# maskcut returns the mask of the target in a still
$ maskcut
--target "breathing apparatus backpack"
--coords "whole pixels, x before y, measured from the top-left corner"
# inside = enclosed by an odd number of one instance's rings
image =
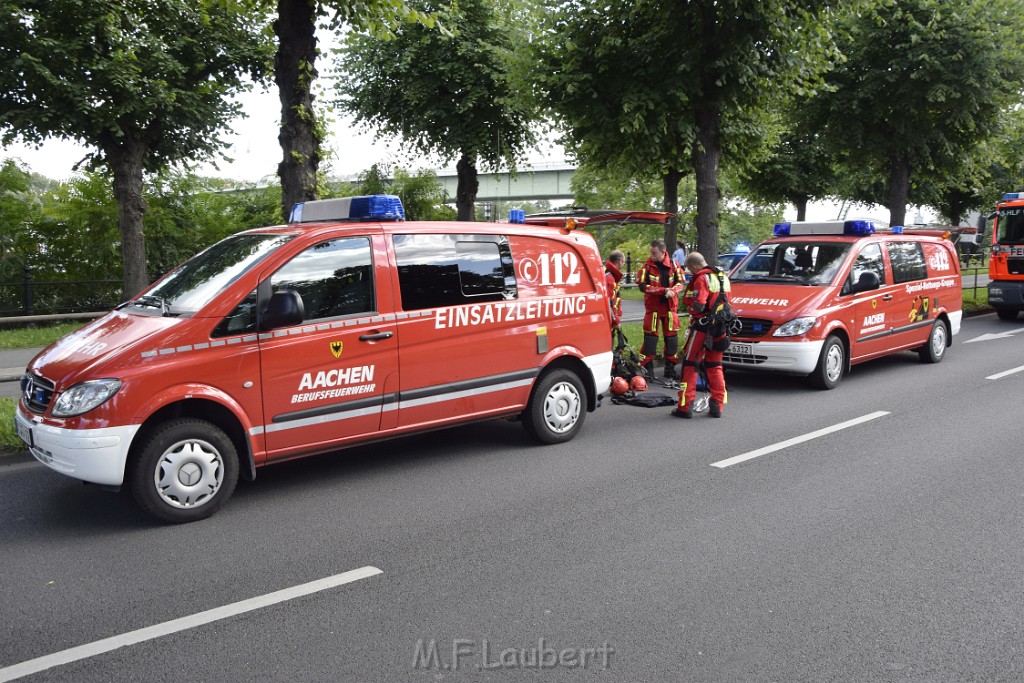
[[[739,332],[742,328],[741,323],[733,311],[728,299],[728,293],[731,289],[728,277],[722,269],[712,266],[712,272],[709,277],[713,276],[717,278],[718,284],[718,290],[709,304],[707,311],[702,315],[698,322],[706,332],[705,342],[705,348],[712,351],[724,351],[728,349],[731,343],[731,335]]]

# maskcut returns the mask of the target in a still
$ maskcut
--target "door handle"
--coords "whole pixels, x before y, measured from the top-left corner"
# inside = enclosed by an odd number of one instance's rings
[[[382,332],[374,333],[370,334],[360,335],[359,340],[362,341],[375,341],[380,340],[387,339],[393,336],[393,332],[387,331],[389,332]]]
[[[893,299],[893,295],[886,295],[882,297],[884,301],[889,301]]]

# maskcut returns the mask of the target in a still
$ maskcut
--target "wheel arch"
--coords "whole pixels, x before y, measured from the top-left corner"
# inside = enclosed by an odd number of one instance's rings
[[[246,481],[253,481],[255,477],[255,459],[252,447],[243,424],[232,410],[220,402],[204,397],[191,397],[182,399],[163,405],[147,417],[136,434],[129,452],[129,458],[137,457],[137,451],[155,429],[169,420],[184,417],[189,417],[208,421],[222,430],[234,444],[239,461],[239,473]]]
[[[593,412],[597,406],[597,396],[595,379],[592,372],[582,359],[573,355],[563,355],[553,359],[545,365],[538,377],[550,369],[556,368],[567,369],[577,375],[583,382],[587,395],[587,412]]]

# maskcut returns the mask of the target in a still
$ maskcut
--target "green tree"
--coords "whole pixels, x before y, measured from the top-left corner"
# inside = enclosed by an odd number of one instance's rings
[[[539,54],[541,97],[567,132],[563,142],[581,159],[637,172],[644,167],[656,170],[665,181],[665,211],[675,212],[677,183],[690,168],[696,176],[698,247],[713,259],[717,250],[720,191],[718,180],[723,148],[737,165],[759,153],[767,120],[763,113],[769,96],[803,91],[816,85],[831,49],[830,35],[816,14],[829,6],[826,0],[700,0],[693,2],[606,3],[595,0],[567,0],[550,14]]]
[[[741,170],[739,176],[740,187],[747,196],[768,203],[788,202],[796,208],[798,221],[805,221],[807,205],[811,200],[825,198],[835,192],[834,159],[823,146],[815,133],[802,127],[798,121],[792,128],[783,132],[771,148],[767,158],[757,165]]]
[[[478,191],[477,164],[494,169],[505,163],[512,168],[536,138],[530,126],[535,112],[516,84],[515,74],[520,73],[505,9],[492,0],[464,0],[442,17],[452,34],[445,34],[414,23],[396,29],[394,40],[380,40],[364,33],[351,34],[343,51],[342,68],[346,76],[338,80],[338,107],[354,116],[356,121],[376,129],[378,133],[401,137],[410,148],[422,154],[437,154],[447,162],[457,157],[458,183],[456,197],[458,220],[474,220],[474,202]],[[438,8],[423,6],[423,12],[432,12]]]
[[[75,140],[96,150],[88,159],[92,167],[105,167],[112,173],[123,257],[125,295],[133,295],[148,285],[143,220],[147,207],[142,193],[144,174],[197,156],[212,154],[223,146],[216,135],[240,110],[228,97],[249,87],[245,78],[262,79],[268,65],[270,44],[264,26],[255,19],[254,6],[246,0],[167,0],[157,3],[140,0],[0,0],[0,126],[6,142],[18,136],[33,143],[52,137]]]
[[[324,123],[314,104],[313,85],[318,75],[316,64],[318,53],[315,32],[319,22],[337,30],[343,25],[366,31],[375,36],[386,38],[403,21],[419,22],[425,26],[434,26],[436,17],[409,8],[403,0],[278,0],[273,30],[277,38],[277,48],[274,60],[274,75],[281,105],[281,126],[279,136],[283,157],[278,169],[282,187],[282,214],[286,219],[293,204],[319,198],[318,174],[324,139]]]
[[[1019,3],[1014,0],[884,0],[871,10],[844,15],[837,43],[846,60],[827,76],[829,90],[818,95],[806,107],[833,150],[845,156],[846,165],[884,180],[885,194],[882,203],[890,209],[890,225],[904,224],[908,200],[929,181],[942,186],[946,178],[955,177],[969,150],[996,131],[1000,112],[1011,102],[1019,102],[1021,81],[1024,77],[1024,51],[1018,46],[1024,32]]]
[[[0,281],[14,281],[20,279],[26,262],[25,255],[38,248],[30,233],[31,225],[38,217],[39,203],[31,191],[31,173],[14,160],[8,159],[0,163]]]
[[[374,164],[371,168],[359,175],[359,180],[352,190],[353,195],[391,194],[396,195],[401,199],[407,220],[450,220],[454,218],[454,213],[446,204],[447,197],[444,188],[433,171],[425,169],[412,173],[396,167],[392,173],[386,165]]]

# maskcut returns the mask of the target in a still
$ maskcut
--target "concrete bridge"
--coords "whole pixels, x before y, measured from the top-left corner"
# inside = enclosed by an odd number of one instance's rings
[[[498,173],[478,173],[479,188],[476,200],[478,204],[488,202],[533,201],[544,199],[572,200],[573,196],[570,186],[570,182],[576,170],[574,166],[550,163],[546,164],[524,165],[514,176],[506,172]],[[437,178],[443,185],[448,196],[454,203],[458,180],[453,168],[437,171]]]

